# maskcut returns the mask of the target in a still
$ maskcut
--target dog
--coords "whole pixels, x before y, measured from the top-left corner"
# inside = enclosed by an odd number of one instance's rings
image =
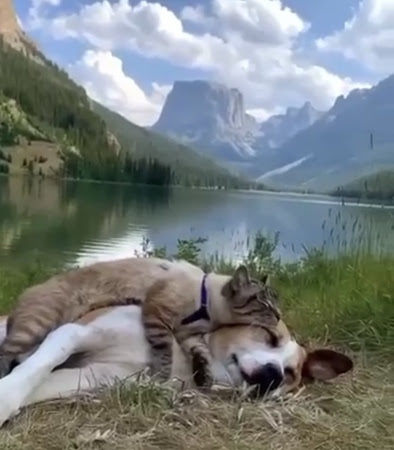
[[[74,323],[67,323],[50,332],[34,352],[23,357],[18,365],[6,376],[0,380],[0,426],[26,406],[49,400],[74,397],[100,388],[113,386],[118,382],[138,382],[138,378],[149,365],[150,354],[142,319],[141,306],[128,305],[103,308],[86,314]],[[330,380],[353,369],[353,361],[344,354],[330,349],[306,349],[293,338],[285,324],[281,318],[274,330],[268,331],[262,327],[242,325],[224,326],[203,336],[212,355],[212,371],[215,382],[232,388],[247,384],[261,390],[267,396],[279,397],[296,390],[304,382],[314,380]],[[174,356],[171,376],[183,382],[186,387],[193,387],[191,367],[174,339]],[[7,317],[1,317],[0,322],[0,340],[5,338]]]

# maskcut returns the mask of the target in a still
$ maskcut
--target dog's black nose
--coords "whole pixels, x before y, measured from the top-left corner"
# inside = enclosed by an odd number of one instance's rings
[[[279,387],[283,381],[283,375],[280,367],[272,363],[268,363],[256,370],[249,376],[245,376],[246,381],[251,385],[255,385],[257,390],[256,394],[263,395]]]

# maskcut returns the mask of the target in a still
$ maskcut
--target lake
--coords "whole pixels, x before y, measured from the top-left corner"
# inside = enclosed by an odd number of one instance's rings
[[[279,231],[279,244],[275,254],[284,261],[292,261],[304,255],[306,250],[323,246],[332,252],[361,241],[368,244],[375,252],[394,252],[394,209],[375,205],[368,205],[322,196],[203,190],[175,188],[169,189],[99,183],[67,182],[10,177],[0,179],[0,265],[22,264],[38,257],[48,260],[60,261],[66,264],[84,264],[99,260],[132,256],[140,250],[143,240],[148,239],[153,247],[167,246],[170,251],[174,251],[178,239],[197,237],[208,238],[208,242],[202,245],[203,253],[207,255],[218,252],[227,258],[240,259],[253,243],[253,237],[258,229],[271,236]]]

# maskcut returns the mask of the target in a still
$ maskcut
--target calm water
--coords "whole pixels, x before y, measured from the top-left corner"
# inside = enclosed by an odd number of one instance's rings
[[[324,245],[332,251],[351,243],[351,235],[356,241],[362,236],[369,236],[368,244],[376,251],[394,252],[394,209],[350,203],[321,196],[308,197],[284,194],[280,195],[253,193],[173,189],[168,191],[157,188],[146,188],[94,183],[40,181],[17,178],[0,178],[0,265],[18,264],[40,256],[48,260],[61,260],[65,263],[85,264],[92,261],[129,256],[140,250],[142,241],[147,238],[156,247],[167,246],[171,251],[175,248],[178,238],[205,237],[210,239],[203,247],[204,254],[218,252],[229,258],[240,258],[247,251],[251,236],[259,229],[273,236],[275,232],[279,232],[280,243],[276,254],[284,260],[293,260],[305,254],[305,250]]]

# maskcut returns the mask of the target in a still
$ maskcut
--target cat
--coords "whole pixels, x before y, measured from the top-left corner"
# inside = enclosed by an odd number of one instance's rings
[[[151,373],[161,380],[168,378],[172,360],[171,343],[174,336],[189,359],[195,371],[196,385],[210,385],[210,357],[206,346],[201,338],[202,334],[223,324],[260,324],[269,330],[271,324],[275,325],[280,316],[276,293],[270,288],[265,275],[261,281],[252,280],[245,265],[240,265],[231,276],[218,274],[213,272],[206,274],[198,267],[185,261],[173,261],[157,258],[133,258],[101,262],[71,270],[54,276],[42,283],[28,288],[21,294],[8,318],[6,337],[0,346],[0,378],[4,377],[20,359],[33,352],[50,332],[63,324],[75,321],[87,313],[102,307],[133,304],[141,306],[146,335],[151,348]]]

